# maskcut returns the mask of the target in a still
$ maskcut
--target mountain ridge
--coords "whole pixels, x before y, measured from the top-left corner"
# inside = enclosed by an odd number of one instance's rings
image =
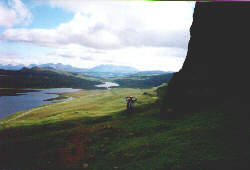
[[[96,66],[90,69],[89,70],[89,71],[94,72],[101,72],[112,73],[116,72],[127,73],[134,73],[139,72],[139,70],[129,66],[122,66],[107,64],[103,64]]]
[[[65,72],[46,68],[34,67],[30,68],[24,67],[22,69],[17,71],[15,70],[4,70],[0,69],[0,88],[60,88],[65,87],[72,88],[93,89],[95,89],[94,85],[101,83],[101,82],[96,79],[87,77],[73,73]]]
[[[14,65],[10,64],[6,65],[0,64],[0,69],[9,70],[20,70],[24,67],[31,68],[35,67],[48,68],[52,68],[58,70],[69,72],[112,72],[132,73],[139,72],[140,70],[134,68],[129,66],[124,66],[108,64],[104,64],[98,65],[94,67],[89,69],[85,68],[81,68],[75,67],[72,66],[67,64],[67,65],[60,63],[55,63],[57,64],[51,63],[47,63],[45,64],[31,64],[27,66],[23,65],[24,64]]]
[[[0,63],[0,69],[9,70],[15,70],[13,71],[21,70],[24,68],[30,69],[37,68],[42,68],[46,69],[55,70],[66,72],[82,74],[86,76],[89,76],[99,78],[104,78],[119,77],[123,76],[139,74],[142,75],[158,75],[160,74],[171,73],[169,72],[158,70],[150,70],[142,71],[135,68],[129,66],[125,66],[108,64],[102,64],[89,69],[85,68],[80,68],[74,67],[70,65],[65,65],[61,63],[53,64],[55,63],[47,63],[45,64],[41,64],[39,65],[35,64],[31,64],[27,66],[21,64],[16,66],[8,64],[9,65],[1,65]]]

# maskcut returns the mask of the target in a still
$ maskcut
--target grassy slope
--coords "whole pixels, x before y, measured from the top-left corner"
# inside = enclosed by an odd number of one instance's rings
[[[14,88],[48,88],[69,87],[74,88],[91,89],[95,89],[95,85],[99,84],[101,83],[101,79],[97,79],[92,77],[66,72],[61,71],[52,69],[41,68],[35,67],[37,68],[28,69],[24,69],[16,71],[8,70],[1,70],[0,68],[0,74],[3,76],[0,76],[0,87],[5,88],[3,87]]]
[[[215,110],[193,114],[178,120],[165,120],[160,116],[157,99],[156,88],[144,90],[133,89],[92,90],[66,94],[64,95],[76,97],[74,100],[63,103],[50,104],[28,113],[27,115],[14,119],[16,117],[25,114],[22,112],[9,117],[1,121],[0,138],[1,138],[0,147],[0,169],[4,167],[33,168],[37,167],[49,169],[55,169],[55,167],[68,168],[113,169],[192,169],[213,166],[227,166],[227,169],[234,167],[245,166],[249,157],[249,150],[247,136],[249,133],[249,124],[242,124],[242,127],[235,127],[235,121],[241,122],[244,118],[227,112]],[[139,98],[134,115],[128,116],[124,113],[125,105],[124,97],[128,95],[133,95]],[[3,123],[11,119],[8,123]]]
[[[111,78],[108,80],[119,84],[121,86],[119,87],[128,88],[150,88],[158,86],[164,83],[168,83],[168,82],[171,78],[173,74],[174,73],[157,74],[143,73],[139,73],[137,74],[115,78]]]

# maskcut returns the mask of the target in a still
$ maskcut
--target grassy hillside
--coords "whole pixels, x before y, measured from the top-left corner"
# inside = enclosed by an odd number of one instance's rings
[[[145,72],[146,73],[142,73],[144,72],[136,74],[127,76],[114,78],[113,78],[109,80],[119,84],[121,86],[119,87],[128,88],[150,88],[158,86],[164,83],[168,83],[168,81],[172,78],[173,74],[174,73],[156,74],[152,74]]]
[[[169,81],[174,73],[167,73],[163,74],[160,72],[142,72],[132,75],[113,78],[97,78],[90,75],[73,73],[65,72],[51,68],[44,68],[34,67],[30,69],[24,68],[18,71],[4,70],[0,70],[0,88],[53,88],[66,87],[88,89],[96,89],[95,85],[102,83],[100,82],[109,81],[114,82],[120,84],[119,88],[120,87],[125,88],[150,88],[158,86]]]
[[[143,90],[139,89],[120,88],[108,90],[84,90],[79,92],[64,94],[75,98],[74,100],[61,103],[50,104],[30,110],[18,113],[0,121],[0,168],[35,169],[77,168],[90,169],[165,169],[173,170],[178,169],[241,169],[248,165],[249,151],[249,139],[250,125],[243,122],[241,127],[237,121],[242,123],[242,120],[247,120],[238,108],[229,111],[222,108],[212,109],[209,111],[199,113],[195,113],[173,120],[165,120],[159,109],[159,96],[162,96],[164,86],[159,89],[155,88]],[[124,112],[126,105],[124,97],[132,94],[138,98],[134,114],[128,115]],[[233,112],[238,111],[237,119]]]
[[[53,69],[35,67],[31,69],[25,68],[21,69],[23,70],[16,71],[4,70],[0,70],[0,87],[5,88],[48,88],[69,87],[74,88],[93,89],[95,88],[94,84],[95,85],[100,83],[100,80],[86,76],[72,73],[65,72]]]

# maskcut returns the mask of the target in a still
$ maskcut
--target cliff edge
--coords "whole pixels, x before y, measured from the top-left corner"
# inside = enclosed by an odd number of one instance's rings
[[[232,2],[224,3],[218,2],[211,3],[197,2],[194,10],[193,21],[190,31],[191,38],[190,39],[186,59],[181,70],[175,74],[169,83],[166,95],[165,102],[167,106],[170,110],[181,111],[192,111],[210,107],[222,103],[231,98],[237,97],[244,100],[249,97],[249,68],[250,48],[249,44],[250,38],[250,26],[249,22],[250,12],[250,3],[242,2]]]

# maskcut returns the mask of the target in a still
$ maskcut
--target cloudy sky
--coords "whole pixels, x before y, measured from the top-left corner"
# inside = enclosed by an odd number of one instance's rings
[[[161,2],[139,1],[120,1],[74,0],[67,1],[65,0],[0,0],[0,64],[26,64],[61,63],[83,68],[90,68],[102,64],[109,64],[131,66],[141,70],[153,70],[178,71],[181,67],[184,61],[186,54],[189,37],[189,29],[192,22],[192,18],[194,2]]]

